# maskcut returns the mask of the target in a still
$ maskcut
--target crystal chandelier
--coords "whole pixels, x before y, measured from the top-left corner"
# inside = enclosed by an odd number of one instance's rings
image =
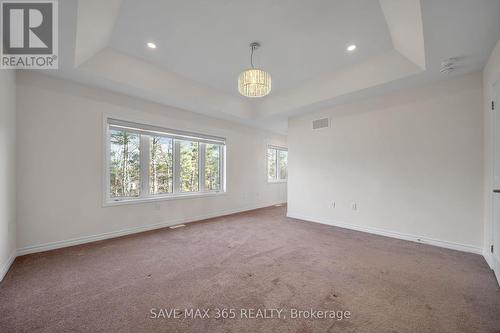
[[[252,67],[240,73],[238,80],[238,89],[240,93],[244,96],[249,97],[263,97],[269,94],[271,90],[271,75],[265,71],[254,67],[253,62],[253,54],[256,49],[260,47],[259,43],[254,42],[250,44],[251,52],[250,62]]]

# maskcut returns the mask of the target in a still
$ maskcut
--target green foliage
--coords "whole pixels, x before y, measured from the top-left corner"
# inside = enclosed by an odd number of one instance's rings
[[[268,180],[271,181],[282,180],[286,180],[288,176],[287,172],[288,156],[288,152],[284,150],[281,150],[273,148],[268,148],[267,152],[268,174]]]
[[[150,194],[164,194],[173,192],[173,140],[169,138],[157,136],[152,136],[150,140],[150,168],[149,172],[150,182]]]
[[[167,137],[159,136],[149,136],[149,164],[148,168],[149,178],[149,194],[153,195],[160,194],[174,194],[174,143],[179,142],[179,187],[181,192],[200,192],[199,175],[199,162],[200,146],[198,142],[183,140],[178,141]],[[110,194],[111,198],[124,197],[140,196],[141,181],[140,176],[140,135],[126,131],[110,130]],[[221,190],[221,168],[222,146],[215,144],[205,144],[205,165],[203,165],[205,177],[204,183],[206,191],[216,191]]]
[[[220,179],[221,181],[220,169],[221,147],[222,146],[214,144],[206,144],[205,161],[205,186],[206,190],[212,191],[216,191],[221,189]]]
[[[269,149],[267,150],[268,170],[268,179],[271,180],[275,180],[277,177],[276,161],[277,153],[276,149]]]
[[[111,130],[110,135],[111,142],[110,149],[110,193],[111,197],[123,197],[138,196],[140,188],[140,152],[139,148],[140,144],[139,135],[122,131]]]
[[[287,166],[288,152],[286,151],[279,151],[278,161],[279,165],[279,171],[280,169],[279,175],[281,180],[286,180],[287,178]]]
[[[195,192],[199,191],[198,170],[198,161],[199,143],[190,141],[180,141],[180,188],[181,192]]]

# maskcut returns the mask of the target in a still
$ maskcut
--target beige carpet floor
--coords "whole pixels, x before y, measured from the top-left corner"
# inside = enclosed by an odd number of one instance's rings
[[[285,217],[285,207],[272,207],[259,210],[198,222],[176,230],[164,229],[52,251],[18,257],[0,286],[0,332],[259,332],[500,332],[500,290],[491,271],[481,256],[292,219]],[[341,320],[329,318],[291,318],[293,310],[328,310],[324,315],[350,316]],[[208,309],[209,318],[192,318],[189,309]],[[272,318],[250,318],[259,314],[258,309],[274,309]],[[225,316],[235,318],[216,318],[218,309],[228,309]],[[171,309],[180,309],[175,314],[181,318],[166,318]],[[271,316],[269,311],[262,315]]]

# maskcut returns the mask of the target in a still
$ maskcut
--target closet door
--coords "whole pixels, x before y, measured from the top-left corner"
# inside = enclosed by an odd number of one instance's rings
[[[494,140],[493,145],[494,152],[493,165],[494,176],[493,179],[493,215],[492,227],[493,237],[493,265],[497,279],[500,284],[500,80],[493,86],[494,98],[493,120],[494,124],[493,129],[493,136]]]

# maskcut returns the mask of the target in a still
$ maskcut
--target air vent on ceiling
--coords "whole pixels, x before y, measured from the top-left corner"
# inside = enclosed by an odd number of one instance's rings
[[[329,127],[329,119],[327,118],[323,118],[321,119],[313,120],[313,121],[312,125],[313,129],[318,129],[325,128]]]
[[[453,57],[445,59],[441,62],[440,73],[445,74],[449,74],[461,67],[458,63],[462,60],[463,60],[463,57]]]

